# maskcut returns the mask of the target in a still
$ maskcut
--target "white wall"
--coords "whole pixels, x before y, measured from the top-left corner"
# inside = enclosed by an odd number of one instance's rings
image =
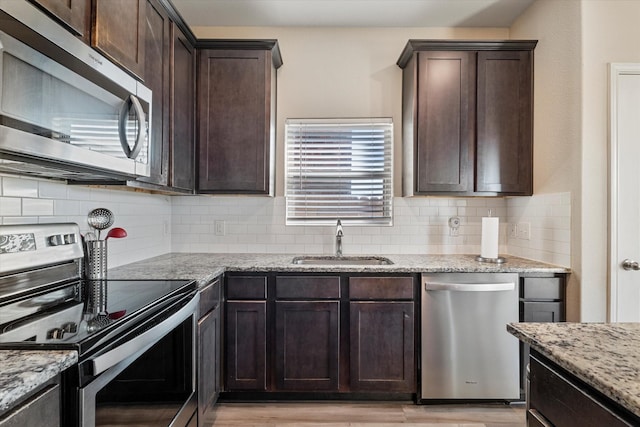
[[[608,93],[607,64],[611,62],[640,62],[640,2],[636,0],[537,0],[518,20],[511,29],[511,38],[539,38],[540,42],[536,55],[535,177],[534,192],[571,191],[573,196],[572,223],[572,273],[569,291],[568,320],[603,321],[607,319],[608,245]]]
[[[636,0],[583,0],[582,9],[582,46],[583,68],[582,90],[583,96],[582,113],[583,117],[582,158],[582,263],[583,284],[582,319],[604,320],[602,304],[607,302],[608,258],[608,145],[608,62],[640,62],[640,2]],[[600,316],[593,318],[594,310]]]
[[[582,165],[582,91],[581,8],[582,0],[537,0],[511,26],[510,36],[516,39],[537,39],[538,44],[535,50],[534,99],[534,195],[562,192],[569,192],[572,198],[570,223],[571,231],[570,247],[572,272],[567,290],[567,320],[578,321],[581,317],[581,288],[583,274],[581,260],[582,183],[581,179]],[[596,310],[596,318],[600,317],[603,305]]]

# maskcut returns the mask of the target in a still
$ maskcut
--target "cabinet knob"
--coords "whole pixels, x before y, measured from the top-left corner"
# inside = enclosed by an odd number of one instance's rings
[[[622,263],[622,268],[625,270],[640,270],[640,266],[638,262],[627,259],[625,259]]]

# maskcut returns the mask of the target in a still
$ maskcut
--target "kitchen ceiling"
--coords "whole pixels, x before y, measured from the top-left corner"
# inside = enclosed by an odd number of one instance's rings
[[[174,4],[189,26],[304,26],[327,27],[509,27],[514,21],[534,0],[172,0]]]

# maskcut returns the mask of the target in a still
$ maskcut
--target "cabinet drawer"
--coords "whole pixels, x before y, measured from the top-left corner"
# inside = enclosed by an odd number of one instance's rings
[[[563,300],[564,298],[563,280],[559,277],[549,277],[545,278],[541,277],[523,277],[523,288],[521,296],[525,299],[552,300]]]
[[[213,309],[219,304],[220,300],[221,282],[219,278],[217,278],[211,283],[206,286],[199,291],[200,295],[199,310],[199,317],[203,317],[207,313]]]
[[[526,301],[521,303],[523,308],[522,316],[523,322],[557,322],[564,321],[564,310],[562,302],[528,302]]]
[[[336,276],[278,276],[276,279],[276,299],[296,299],[300,298],[319,299],[340,299],[340,277]]]
[[[267,278],[264,276],[233,276],[227,278],[226,294],[228,299],[266,299],[267,295]]]
[[[613,412],[608,405],[591,395],[594,391],[585,386],[579,386],[544,362],[532,356],[530,360],[531,377],[530,390],[530,405],[531,411],[536,411],[542,415],[541,419],[547,420],[554,426],[570,426],[593,427],[603,426],[614,427],[632,425]]]
[[[349,280],[349,289],[350,299],[371,300],[382,300],[386,299],[403,300],[413,300],[414,296],[414,281],[412,277],[351,277]]]

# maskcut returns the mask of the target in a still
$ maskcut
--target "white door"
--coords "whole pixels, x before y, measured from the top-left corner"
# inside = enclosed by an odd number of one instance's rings
[[[609,320],[613,322],[640,322],[640,244],[640,64],[610,64],[610,229],[610,281]]]

